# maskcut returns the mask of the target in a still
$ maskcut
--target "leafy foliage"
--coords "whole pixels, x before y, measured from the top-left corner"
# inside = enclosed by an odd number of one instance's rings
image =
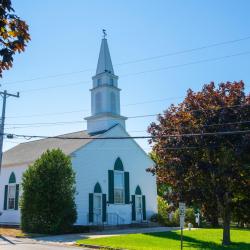
[[[159,184],[166,184],[171,186],[172,190],[168,195],[171,200],[177,204],[180,200],[184,200],[188,205],[200,207],[204,211],[208,212],[216,208],[215,212],[219,211],[224,223],[224,231],[223,244],[229,244],[230,240],[229,228],[234,199],[239,196],[250,197],[250,154],[250,136],[249,132],[250,128],[250,96],[244,93],[244,84],[241,80],[240,82],[233,82],[221,83],[218,88],[212,83],[204,85],[202,91],[196,92],[189,89],[186,97],[183,102],[176,106],[173,105],[158,117],[158,123],[152,123],[148,130],[154,138],[149,142],[154,144],[153,149],[153,153],[157,161],[157,167],[149,170],[157,175]],[[170,137],[167,135],[175,135]]]
[[[30,39],[30,36],[28,32],[28,28],[27,24],[16,15],[14,14],[14,10],[11,3],[11,0],[1,0],[0,7],[0,46],[1,44],[0,51],[0,77],[2,77],[2,71],[8,69],[12,67],[13,59],[13,55],[17,52],[23,52],[25,48],[26,44]]]
[[[76,220],[76,207],[74,198],[75,192],[75,175],[72,168],[70,157],[66,156],[59,148],[46,152],[27,169],[23,176],[22,182],[23,194],[21,198],[21,226],[24,231],[34,233],[48,233],[50,234],[66,232],[70,230],[72,225]]]

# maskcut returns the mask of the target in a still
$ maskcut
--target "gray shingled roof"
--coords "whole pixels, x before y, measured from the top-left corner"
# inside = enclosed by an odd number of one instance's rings
[[[64,137],[77,138],[86,137],[89,139],[61,139],[51,138],[32,141],[20,144],[4,152],[3,157],[3,164],[2,162],[3,167],[8,166],[20,166],[25,164],[29,164],[33,162],[41,156],[46,150],[51,149],[59,148],[67,155],[69,155],[81,147],[93,140],[93,138],[97,136],[93,136],[89,134],[85,131],[81,131],[77,132],[67,134],[61,135],[59,137]]]

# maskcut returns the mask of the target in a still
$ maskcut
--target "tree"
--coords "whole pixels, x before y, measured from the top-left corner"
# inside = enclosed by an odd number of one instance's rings
[[[159,183],[166,183],[172,187],[171,198],[176,203],[181,200],[186,201],[188,205],[203,207],[207,207],[216,202],[216,206],[223,220],[223,244],[226,245],[230,244],[230,222],[234,199],[240,195],[249,196],[250,185],[249,181],[250,177],[250,137],[249,133],[250,127],[250,96],[244,93],[244,84],[241,80],[240,82],[233,82],[221,83],[217,89],[214,83],[206,84],[201,91],[195,92],[189,89],[186,98],[178,106],[171,105],[164,113],[158,117],[158,123],[152,123],[148,130],[154,138],[149,142],[153,144],[153,151],[159,160],[156,168],[150,170],[154,173],[157,173]]]
[[[50,151],[48,150],[27,169],[23,175],[22,184],[23,193],[21,199],[21,226],[23,230],[27,232],[44,233],[48,233],[50,234],[67,232],[76,220],[75,190],[75,175],[72,168],[70,157],[66,156],[60,149],[55,149]]]
[[[2,71],[8,69],[12,67],[13,57],[16,52],[23,52],[25,48],[26,44],[30,39],[30,36],[28,32],[28,28],[27,24],[16,15],[14,14],[14,10],[11,3],[11,0],[1,0],[0,7],[0,45],[1,43],[0,52],[0,77],[2,77]]]

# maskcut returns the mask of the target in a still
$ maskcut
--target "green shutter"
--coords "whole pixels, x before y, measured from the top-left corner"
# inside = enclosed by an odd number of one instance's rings
[[[8,185],[5,185],[4,199],[4,208],[2,209],[7,210],[7,204],[8,190]]]
[[[108,180],[109,184],[108,182],[109,191],[108,189],[109,193],[109,203],[112,204],[114,203],[114,171],[112,170],[108,170]]]
[[[16,188],[15,199],[15,210],[18,210],[19,198],[19,184],[16,184]]]
[[[89,222],[92,223],[93,221],[93,193],[89,193]]]
[[[144,222],[146,219],[146,202],[145,195],[143,195],[142,198],[142,203],[143,217]]]
[[[102,194],[102,221],[105,222],[106,222],[106,200],[107,202],[106,198],[106,194]]]
[[[135,201],[135,195],[132,195],[132,221],[135,221],[136,220],[136,216]]]
[[[129,204],[130,202],[129,197],[130,199],[130,194],[129,179],[129,172],[124,172],[124,176],[125,190],[125,204]]]

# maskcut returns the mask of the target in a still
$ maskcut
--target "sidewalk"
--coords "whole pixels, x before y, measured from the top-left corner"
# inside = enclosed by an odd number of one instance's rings
[[[35,241],[39,243],[44,243],[48,244],[52,243],[68,245],[72,245],[74,244],[76,240],[82,239],[93,238],[99,238],[106,237],[117,236],[125,234],[147,233],[158,232],[163,232],[168,231],[177,230],[180,228],[176,227],[154,227],[150,228],[135,228],[127,229],[107,230],[99,232],[86,233],[82,234],[70,234],[53,236],[37,237],[32,239],[32,241]]]

